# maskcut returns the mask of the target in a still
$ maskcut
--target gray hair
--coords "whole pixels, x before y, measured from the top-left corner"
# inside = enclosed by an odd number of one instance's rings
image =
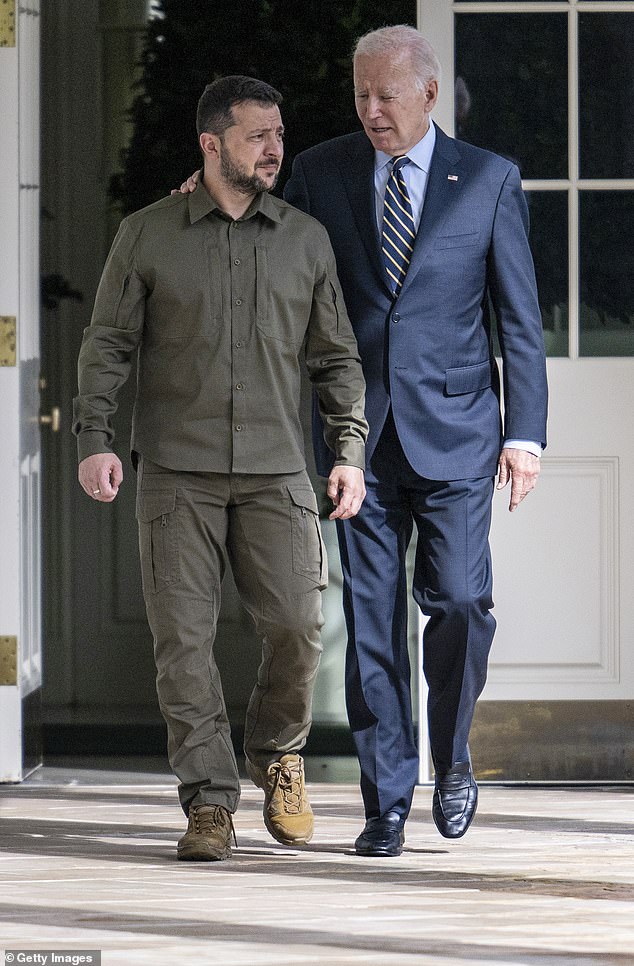
[[[417,29],[406,24],[386,27],[371,31],[359,38],[354,48],[353,57],[362,56],[382,56],[389,55],[398,60],[404,53],[409,53],[412,68],[416,78],[416,86],[422,90],[433,80],[440,81],[441,65],[433,48]]]

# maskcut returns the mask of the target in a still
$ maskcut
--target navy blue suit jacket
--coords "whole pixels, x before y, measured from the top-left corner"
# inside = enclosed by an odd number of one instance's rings
[[[374,150],[363,131],[325,142],[298,155],[285,191],[286,200],[318,219],[328,230],[347,307],[357,339],[366,381],[366,416],[370,429],[365,455],[371,457],[391,404],[400,442],[410,463],[421,476],[439,481],[495,475],[502,438],[499,378],[491,340],[488,297],[494,307],[503,359],[505,418],[504,437],[546,442],[547,389],[542,328],[532,259],[528,243],[528,212],[517,167],[504,158],[448,137],[438,128],[420,227],[408,272],[397,301],[392,300],[381,255],[374,196]],[[333,462],[319,426],[315,425],[314,438],[318,471],[327,476]]]

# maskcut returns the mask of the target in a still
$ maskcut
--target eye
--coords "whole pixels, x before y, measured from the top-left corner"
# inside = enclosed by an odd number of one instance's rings
[[[358,100],[364,100],[368,97],[367,93],[360,92],[355,94],[355,98]]]

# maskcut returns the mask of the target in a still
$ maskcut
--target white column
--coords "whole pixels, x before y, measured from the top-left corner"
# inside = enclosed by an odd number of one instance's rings
[[[15,637],[19,643],[20,625],[20,534],[19,409],[20,391],[17,358],[7,364],[6,352],[2,352],[3,363],[0,367],[0,455],[2,463],[2,485],[0,503],[0,533],[2,537],[2,551],[0,555],[0,638]],[[0,312],[5,333],[10,323],[5,319],[19,319],[19,225],[18,46],[0,47],[0,116],[2,120],[2,148],[0,155]],[[19,691],[17,685],[0,684],[0,781],[18,780],[21,764],[21,736]],[[5,665],[3,681],[9,670]]]
[[[23,720],[23,699],[40,687],[41,679],[39,476],[39,146],[39,0],[15,4],[8,0],[8,7],[15,6],[15,33],[9,46],[0,46],[0,115],[3,121],[0,173],[0,313],[4,338],[0,353],[0,439],[2,467],[0,498],[0,687],[0,781],[17,781],[24,777]],[[16,334],[9,345],[6,336],[10,331]]]

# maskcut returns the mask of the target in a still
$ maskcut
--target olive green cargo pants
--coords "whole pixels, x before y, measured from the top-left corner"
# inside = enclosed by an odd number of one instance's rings
[[[306,471],[287,475],[260,475],[176,472],[142,459],[138,467],[137,504],[143,589],[149,623],[153,634],[159,704],[167,725],[169,763],[179,779],[179,797],[186,814],[191,804],[219,804],[234,812],[239,802],[240,787],[220,678],[212,655],[226,558],[229,562],[241,598],[263,641],[262,659],[246,715],[244,749],[250,763],[264,768],[287,752],[299,752],[310,730],[312,694],[321,652],[321,591],[327,583],[326,554],[320,532],[316,498]],[[236,661],[240,660],[239,645],[236,641]]]

